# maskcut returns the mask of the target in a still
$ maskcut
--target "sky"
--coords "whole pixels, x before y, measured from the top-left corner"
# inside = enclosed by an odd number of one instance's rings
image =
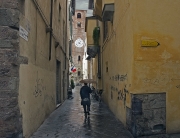
[[[88,1],[90,0],[76,0],[76,9],[79,10],[87,10],[87,16],[92,16],[92,10],[88,10]]]

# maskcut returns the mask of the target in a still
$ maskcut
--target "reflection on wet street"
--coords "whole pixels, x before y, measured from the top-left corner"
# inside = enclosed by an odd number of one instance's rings
[[[108,108],[104,103],[99,104],[98,102],[93,99],[91,99],[91,107],[90,116],[85,117],[83,111],[83,109],[80,103],[80,97],[79,93],[80,87],[78,86],[74,89],[73,94],[73,99],[65,101],[62,106],[61,106],[53,112],[50,116],[33,135],[32,138],[85,138],[133,138],[129,131],[126,130],[121,122],[117,120],[110,110]]]

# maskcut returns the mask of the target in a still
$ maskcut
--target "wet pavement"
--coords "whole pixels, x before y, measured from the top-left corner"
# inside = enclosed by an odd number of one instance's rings
[[[83,108],[80,104],[80,96],[79,94],[80,86],[76,86],[76,87],[73,91],[73,99],[69,100],[68,99],[58,108],[49,116],[39,128],[31,137],[32,138],[134,138],[131,134],[123,125],[119,120],[117,120],[113,114],[104,103],[99,104],[99,103],[91,98],[91,107],[90,116],[86,118],[85,117],[83,112]],[[180,138],[180,134],[162,134],[158,135],[156,135],[137,137],[140,138]]]
[[[104,103],[99,104],[98,102],[93,99],[91,99],[91,108],[90,115],[86,119],[84,115],[82,106],[80,104],[80,98],[79,91],[80,87],[76,85],[76,87],[73,91],[73,99],[69,100],[68,99],[58,108],[49,116],[39,128],[32,136],[31,138],[133,138],[133,137],[130,132],[126,129],[120,121],[118,121],[112,113]]]

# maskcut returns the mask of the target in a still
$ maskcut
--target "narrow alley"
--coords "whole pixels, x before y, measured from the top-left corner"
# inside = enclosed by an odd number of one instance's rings
[[[0,138],[134,138],[180,138],[180,55],[180,20],[179,16],[180,12],[180,0],[172,1],[168,0],[106,0],[0,0]],[[79,92],[81,86],[76,86],[84,80],[89,80],[98,92],[102,92],[102,98],[103,102],[99,105],[98,101],[92,99],[90,115],[85,118]],[[73,89],[73,99],[68,99],[68,94],[70,89]],[[87,100],[85,96],[83,101],[89,103],[89,94]]]
[[[37,131],[33,134],[31,138],[133,138],[133,137],[128,130],[126,130],[121,122],[117,120],[108,108],[104,103],[99,104],[98,102],[92,99],[91,110],[90,115],[91,116],[86,119],[85,119],[82,106],[80,104],[80,98],[79,94],[80,86],[76,86],[73,92],[73,97],[75,97],[71,100],[67,100],[58,108],[52,113],[48,119],[44,121],[44,122]]]

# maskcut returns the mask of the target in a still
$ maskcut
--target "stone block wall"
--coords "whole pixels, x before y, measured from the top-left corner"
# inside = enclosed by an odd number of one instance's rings
[[[166,133],[166,94],[164,93],[159,93],[157,94],[137,94],[132,95],[132,103],[131,108],[126,107],[126,124],[129,130],[130,130],[134,137],[150,135],[157,134]]]
[[[18,92],[19,72],[19,65],[23,63],[27,64],[28,61],[27,58],[19,56],[19,17],[22,10],[23,1],[17,0],[0,0],[0,129],[0,137],[4,137],[11,138],[11,137],[16,138],[22,137],[22,125],[20,112],[18,104]]]

